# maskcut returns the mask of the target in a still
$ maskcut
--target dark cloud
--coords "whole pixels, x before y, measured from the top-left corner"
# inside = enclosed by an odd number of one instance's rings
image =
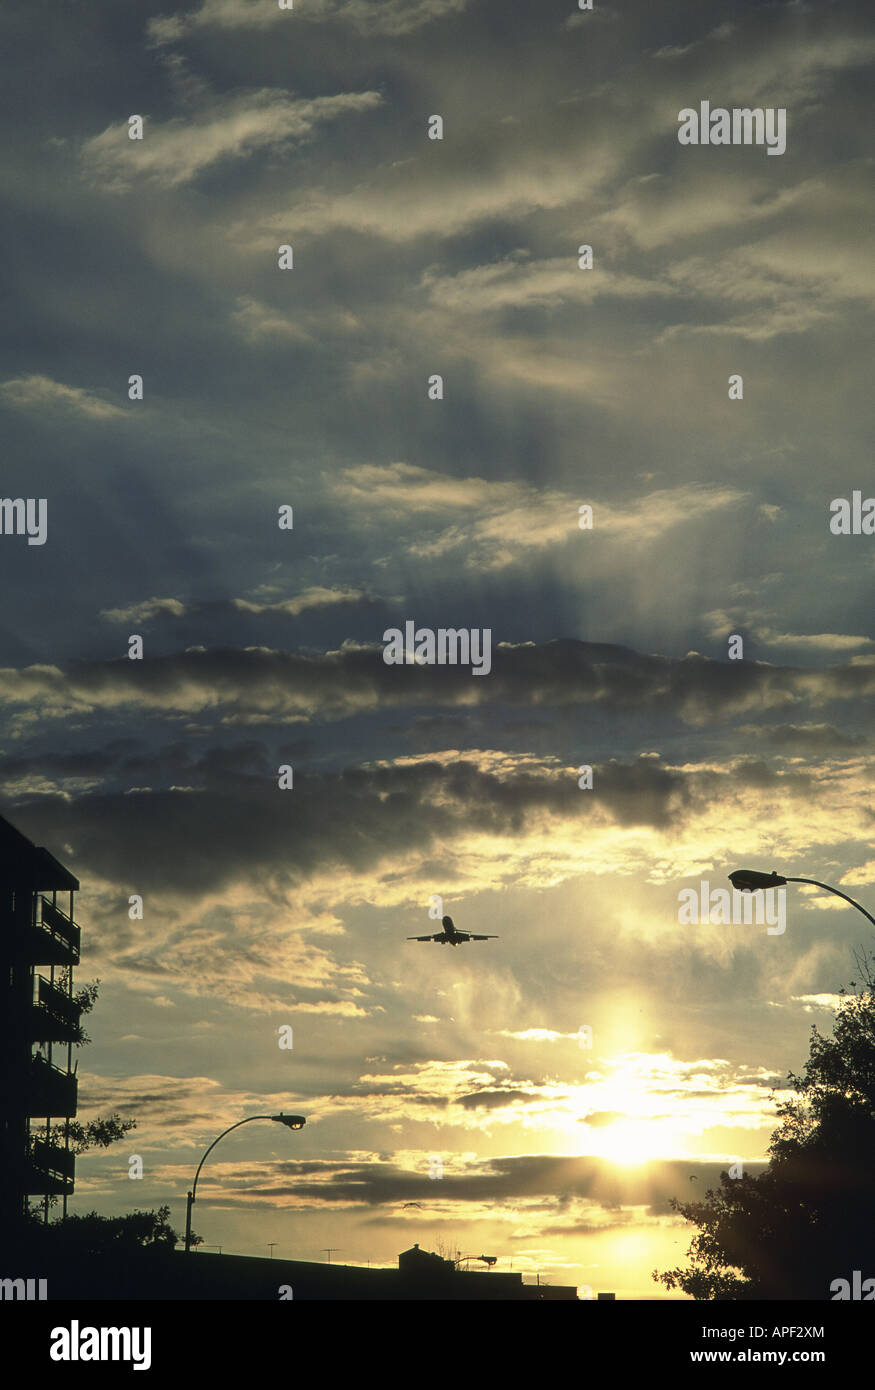
[[[739,735],[748,740],[752,740],[774,752],[798,756],[806,755],[821,756],[853,756],[871,744],[869,736],[844,733],[832,725],[824,723],[812,723],[800,725],[786,723],[777,725],[745,726],[738,730]]]
[[[185,788],[82,794],[72,804],[66,797],[47,795],[18,804],[14,816],[31,837],[48,844],[72,843],[71,868],[125,882],[136,862],[139,882],[147,889],[214,891],[242,876],[257,880],[267,872],[291,883],[336,865],[367,873],[413,849],[426,852],[444,840],[468,834],[517,835],[541,812],[571,818],[585,826],[591,816],[605,816],[621,825],[667,826],[681,817],[687,797],[683,776],[648,758],[631,765],[609,764],[598,770],[598,797],[582,794],[573,775],[522,770],[511,776],[499,775],[464,762],[446,764],[427,760],[404,766],[351,768],[331,776],[296,768],[294,789],[281,791],[263,745],[251,744],[233,750],[214,749],[191,761],[180,747],[179,764],[171,769],[167,753],[154,760],[151,770]],[[149,778],[149,759],[139,758],[132,774]]]
[[[488,1110],[502,1108],[521,1103],[535,1103],[544,1099],[538,1092],[509,1088],[500,1090],[486,1090],[466,1094],[454,1099],[454,1103],[471,1110],[484,1109]]]
[[[290,719],[338,719],[375,710],[423,706],[589,706],[624,715],[674,716],[690,724],[716,724],[753,711],[763,713],[793,705],[864,699],[875,693],[875,660],[819,668],[783,667],[748,661],[719,662],[694,654],[678,659],[638,653],[623,647],[559,639],[544,644],[500,645],[494,648],[490,675],[475,677],[469,668],[450,666],[387,666],[382,659],[382,649],[351,647],[323,654],[277,651],[258,647],[194,649],[137,661],[78,662],[61,671],[48,667],[29,667],[0,674],[0,695],[9,705],[34,703],[50,714],[52,708],[86,712],[139,706],[169,715],[220,710],[226,720],[241,722]]]
[[[294,1198],[340,1206],[358,1205],[375,1206],[412,1200],[494,1205],[523,1199],[555,1204],[556,1213],[573,1199],[584,1200],[609,1213],[629,1205],[642,1206],[653,1216],[669,1216],[671,1197],[689,1200],[690,1173],[697,1175],[700,1190],[719,1186],[720,1173],[728,1166],[691,1160],[654,1162],[637,1169],[623,1169],[597,1158],[538,1154],[493,1158],[454,1173],[451,1161],[445,1162],[441,1179],[429,1179],[427,1164],[416,1174],[391,1163],[325,1163],[321,1180],[312,1181],[312,1164],[301,1171],[293,1160],[276,1163],[276,1182],[264,1183],[263,1172],[253,1175],[256,1183],[241,1194],[244,1200]],[[749,1164],[750,1172],[762,1171],[763,1164]]]

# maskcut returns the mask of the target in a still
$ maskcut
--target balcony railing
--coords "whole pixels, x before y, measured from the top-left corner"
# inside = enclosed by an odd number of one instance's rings
[[[78,1038],[81,1007],[43,976],[37,976],[38,989],[37,998],[31,1011],[31,1041],[44,1041],[76,1042]]]
[[[76,963],[78,962],[80,953],[81,930],[73,920],[45,897],[40,896],[41,921],[42,925],[53,937],[60,938],[67,946]]]
[[[35,1138],[31,1144],[27,1174],[25,1180],[27,1193],[34,1195],[51,1194],[59,1195],[72,1193],[74,1189],[75,1159],[73,1152],[46,1141]]]
[[[50,1012],[67,1023],[72,1027],[78,1026],[82,1008],[73,999],[43,976],[37,976],[38,984],[38,1002]]]

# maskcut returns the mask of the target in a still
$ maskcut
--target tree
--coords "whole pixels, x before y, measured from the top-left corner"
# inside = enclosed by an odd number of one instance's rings
[[[105,1118],[100,1117],[84,1123],[72,1119],[67,1122],[66,1131],[70,1140],[70,1147],[77,1156],[94,1147],[108,1147],[136,1127],[136,1121],[129,1119],[125,1120],[117,1113]]]
[[[117,1217],[102,1216],[95,1211],[80,1215],[69,1216],[63,1221],[53,1222],[41,1231],[44,1252],[66,1258],[100,1256],[146,1252],[159,1253],[173,1251],[181,1236],[169,1225],[170,1207],[162,1206],[156,1211],[137,1210]]]
[[[679,1288],[696,1299],[829,1299],[831,1281],[850,1277],[855,1269],[865,1272],[873,1264],[871,1231],[875,1228],[875,1191],[871,1182],[875,1143],[875,957],[856,956],[863,983],[851,982],[835,1015],[832,1036],[825,1036],[812,1026],[808,1061],[801,1076],[789,1072],[788,1081],[795,1095],[776,1106],[781,1123],[771,1138],[769,1166],[757,1177],[732,1178],[721,1172],[720,1189],[707,1191],[705,1201],[684,1203],[673,1198],[671,1206],[699,1229],[687,1252],[691,1265],[652,1275],[669,1288]]]
[[[435,1242],[435,1253],[445,1260],[450,1261],[455,1266],[457,1266],[459,1251],[458,1241],[456,1237],[451,1237],[447,1238],[441,1237]]]

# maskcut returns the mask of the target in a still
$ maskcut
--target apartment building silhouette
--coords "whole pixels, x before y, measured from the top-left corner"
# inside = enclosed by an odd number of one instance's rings
[[[35,845],[0,816],[0,1094],[0,1229],[12,1230],[22,1218],[32,1197],[43,1198],[46,1220],[49,1196],[63,1197],[63,1208],[74,1187],[75,1158],[69,1146],[65,1122],[77,1114],[77,1083],[71,1050],[79,1035],[81,1011],[74,998],[74,971],[80,959],[80,931],[74,920],[74,897],[80,882],[45,849]]]

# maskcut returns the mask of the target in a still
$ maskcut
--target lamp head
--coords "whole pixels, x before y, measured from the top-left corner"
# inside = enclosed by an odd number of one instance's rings
[[[787,884],[787,879],[773,872],[769,874],[753,870],[739,869],[728,875],[734,888],[743,892],[749,892],[781,886]]]
[[[298,1130],[304,1127],[306,1121],[305,1117],[297,1115],[288,1115],[281,1113],[270,1118],[275,1122],[281,1123],[294,1130]]]

